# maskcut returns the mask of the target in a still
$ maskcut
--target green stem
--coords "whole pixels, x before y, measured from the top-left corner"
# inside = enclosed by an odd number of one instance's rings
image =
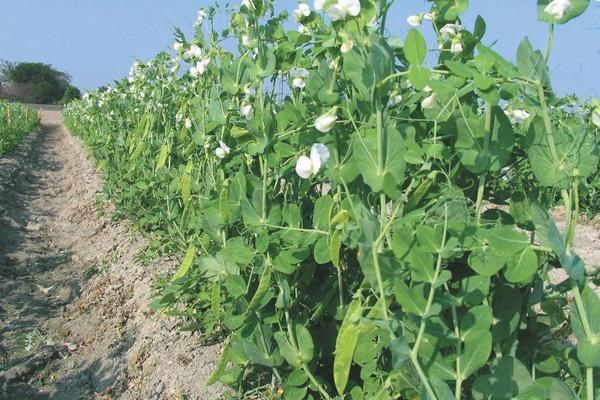
[[[587,367],[586,370],[586,395],[587,399],[593,399],[594,397],[594,392],[593,371],[593,367]]]
[[[550,23],[549,26],[549,30],[547,42],[547,45],[544,59],[547,64],[550,56],[550,55],[553,42],[554,31],[554,27],[555,27],[554,23]]]
[[[571,203],[573,210],[570,219],[569,224],[569,228],[566,239],[567,248],[568,250],[574,240],[575,232],[579,217],[579,203],[578,182],[578,178],[575,178],[573,182],[572,194]]]
[[[418,352],[424,336],[426,325],[433,302],[436,288],[434,284],[438,279],[442,269],[442,258],[441,251],[439,251],[437,259],[436,268],[432,281],[423,317],[422,317],[420,326],[415,343],[411,351],[410,356],[412,362],[427,391],[430,398],[436,400],[437,397],[432,389],[428,379],[423,373],[418,360]],[[444,230],[441,245],[440,247],[443,248],[446,242],[448,223],[448,214],[447,203],[445,206],[445,217]]]
[[[478,226],[480,223],[484,193],[486,181],[486,174],[484,171],[479,177],[478,190],[477,194],[476,207],[476,222]],[[488,153],[491,139],[492,112],[492,107],[490,103],[486,101],[485,124],[484,149],[484,153]]]

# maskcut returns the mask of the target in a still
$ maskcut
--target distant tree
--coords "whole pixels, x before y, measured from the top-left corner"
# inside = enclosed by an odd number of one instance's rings
[[[0,64],[0,98],[25,102],[46,104],[47,103],[56,103],[65,97],[65,94],[72,85],[70,83],[71,78],[67,73],[57,70],[50,65],[42,63],[25,62],[17,63],[4,62]],[[78,89],[73,87],[70,91],[69,96],[76,96]]]
[[[60,104],[66,104],[73,100],[80,99],[81,99],[82,95],[80,90],[76,87],[72,85],[69,85],[65,91],[63,96],[61,100],[60,99]]]

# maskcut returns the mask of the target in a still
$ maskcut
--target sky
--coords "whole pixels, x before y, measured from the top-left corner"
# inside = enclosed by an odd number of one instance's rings
[[[90,90],[126,76],[134,59],[149,60],[159,51],[168,50],[173,41],[173,28],[178,27],[190,35],[197,8],[209,6],[213,1],[196,0],[3,0],[0,16],[0,60],[44,62],[70,74],[75,85],[85,90]],[[586,13],[568,24],[557,27],[550,63],[550,71],[555,91],[560,95],[575,93],[581,97],[600,97],[600,3],[592,0]],[[478,13],[486,19],[488,29],[483,42],[488,45],[494,43],[494,49],[510,60],[514,60],[518,45],[526,34],[536,48],[545,49],[548,25],[536,20],[536,0],[471,0],[470,10],[463,15],[463,24],[471,30]],[[403,37],[411,27],[406,22],[406,16],[427,11],[427,3],[422,0],[397,0],[388,19],[388,28],[391,34]],[[296,0],[277,0],[277,7],[294,9]],[[432,29],[424,25],[421,29],[426,33]],[[239,0],[229,0],[229,4],[237,4]]]

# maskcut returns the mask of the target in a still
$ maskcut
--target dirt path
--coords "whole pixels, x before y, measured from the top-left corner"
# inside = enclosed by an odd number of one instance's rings
[[[18,149],[0,161],[0,399],[216,399],[221,391],[217,386],[206,387],[205,383],[218,357],[219,347],[200,347],[194,335],[181,333],[173,320],[162,318],[147,307],[153,280],[175,267],[172,260],[160,260],[148,267],[143,267],[137,257],[146,244],[138,235],[131,234],[126,222],[113,223],[97,216],[95,197],[101,192],[102,184],[78,139],[68,134],[62,124],[60,111],[46,110],[41,112],[44,129],[25,138]]]

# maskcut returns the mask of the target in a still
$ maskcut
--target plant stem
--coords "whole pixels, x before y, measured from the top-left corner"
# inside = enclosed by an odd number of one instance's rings
[[[546,63],[548,62],[550,55],[553,42],[554,30],[555,24],[550,22],[549,26],[549,30],[547,42],[547,45],[544,59]]]
[[[479,177],[478,190],[477,194],[476,207],[476,222],[478,226],[480,223],[482,208],[483,199],[486,181],[486,174],[484,171]],[[488,153],[491,139],[492,112],[492,107],[490,103],[486,101],[485,124],[484,149],[484,153]]]

